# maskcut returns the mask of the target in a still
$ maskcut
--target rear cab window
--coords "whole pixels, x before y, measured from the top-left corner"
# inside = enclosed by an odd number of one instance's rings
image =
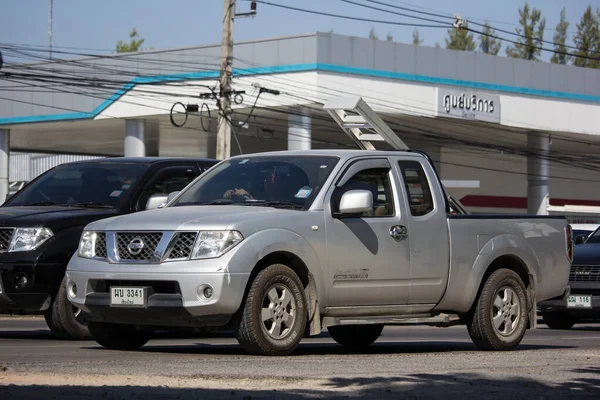
[[[399,165],[403,182],[408,198],[408,202],[411,215],[416,217],[420,216],[424,216],[430,213],[434,210],[434,205],[432,193],[426,174],[421,163],[416,161],[399,161]]]

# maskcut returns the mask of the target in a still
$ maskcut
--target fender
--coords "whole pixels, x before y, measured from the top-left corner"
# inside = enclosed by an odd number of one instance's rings
[[[296,256],[305,264],[315,283],[316,295],[321,305],[325,304],[324,270],[321,259],[315,250],[306,239],[294,232],[286,229],[274,228],[259,231],[244,239],[236,253],[231,259],[229,263],[229,273],[241,272],[248,273],[252,271],[258,262],[270,254],[278,252],[287,252]]]
[[[540,264],[533,249],[524,240],[509,234],[495,236],[484,244],[471,265],[467,260],[461,260],[451,259],[450,273],[447,290],[439,304],[434,308],[439,311],[448,310],[458,314],[468,312],[475,301],[483,279],[488,269],[494,261],[503,256],[510,256],[520,260],[527,270],[532,288],[536,288],[540,269]],[[535,294],[530,292],[530,296],[534,298]]]

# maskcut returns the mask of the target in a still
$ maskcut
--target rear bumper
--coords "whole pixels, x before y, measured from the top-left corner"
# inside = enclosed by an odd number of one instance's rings
[[[43,311],[49,307],[51,302],[52,297],[56,292],[64,275],[65,266],[60,264],[40,264],[0,263],[0,313],[13,313],[17,314],[26,313],[38,313]],[[18,285],[17,282],[26,282],[24,285]]]

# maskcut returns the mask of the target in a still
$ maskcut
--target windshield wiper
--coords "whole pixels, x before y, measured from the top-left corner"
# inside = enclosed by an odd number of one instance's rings
[[[73,207],[95,208],[113,208],[113,206],[98,202],[82,202],[78,203],[66,204],[66,206]]]
[[[303,205],[297,203],[286,201],[262,201],[258,200],[260,201],[253,201],[244,203],[244,204],[249,205],[263,206],[272,207],[282,207],[296,209],[302,209]]]
[[[198,203],[196,204],[203,205],[227,205],[234,204],[234,201],[230,199],[218,199],[213,201],[203,202]]]
[[[34,203],[24,204],[24,206],[48,206],[57,205],[57,203],[50,201],[40,201]]]

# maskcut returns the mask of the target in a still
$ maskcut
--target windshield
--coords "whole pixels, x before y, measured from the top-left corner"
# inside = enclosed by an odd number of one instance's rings
[[[98,163],[78,164],[64,164],[49,171],[38,178],[20,191],[4,205],[7,206],[52,205],[60,205],[119,208],[123,199],[134,183],[139,180],[146,169],[148,165],[140,164]]]
[[[600,243],[600,228],[595,231],[587,238],[586,243]]]
[[[322,187],[338,160],[334,157],[308,156],[269,156],[261,157],[237,158],[223,162],[191,184],[171,206],[201,205],[216,204],[233,204],[279,206],[299,209],[308,207]]]

